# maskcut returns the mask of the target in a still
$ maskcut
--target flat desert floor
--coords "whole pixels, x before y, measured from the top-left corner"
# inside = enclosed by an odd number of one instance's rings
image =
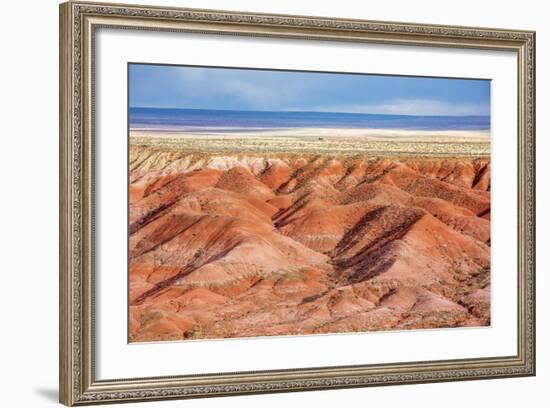
[[[130,317],[129,338],[131,342],[368,331],[479,326],[490,325],[490,163],[487,144],[455,144],[453,149],[428,156],[419,153],[424,147],[401,145],[393,155],[381,155],[374,145],[354,155],[337,149],[274,151],[268,145],[231,153],[211,142],[197,148],[164,140],[131,137],[129,179],[129,279]],[[327,146],[326,140],[315,139],[318,146]]]

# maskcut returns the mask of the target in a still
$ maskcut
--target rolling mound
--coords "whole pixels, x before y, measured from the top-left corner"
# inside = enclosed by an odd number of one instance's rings
[[[376,330],[477,326],[490,325],[490,161],[485,158],[397,158],[280,154],[274,157],[249,154],[235,155],[191,153],[179,150],[132,146],[130,150],[129,205],[129,255],[130,341],[149,341],[322,333]]]

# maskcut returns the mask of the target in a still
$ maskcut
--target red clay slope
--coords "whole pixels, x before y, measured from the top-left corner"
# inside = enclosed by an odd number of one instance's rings
[[[146,341],[380,330],[473,326],[489,325],[490,321],[490,164],[487,159],[324,157],[282,155],[278,157],[201,155],[132,146],[130,160],[130,341]]]

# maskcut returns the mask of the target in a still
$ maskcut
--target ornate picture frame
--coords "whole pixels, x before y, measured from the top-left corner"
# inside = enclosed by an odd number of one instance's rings
[[[68,406],[93,403],[124,402],[326,389],[527,376],[535,375],[535,33],[530,31],[415,24],[221,11],[79,2],[67,2],[60,5],[60,333],[60,401]],[[170,32],[185,32],[293,39],[441,47],[455,49],[500,50],[517,54],[518,215],[517,292],[517,353],[513,355],[466,359],[344,366],[278,370],[98,380],[96,376],[95,321],[94,313],[95,297],[94,204],[95,187],[94,168],[94,112],[94,53],[96,29],[107,28]]]

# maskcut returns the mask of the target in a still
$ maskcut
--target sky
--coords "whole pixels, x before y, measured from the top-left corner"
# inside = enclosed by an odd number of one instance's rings
[[[354,74],[215,68],[135,64],[129,64],[129,95],[131,107],[279,111],[305,111],[448,116],[490,115],[490,80],[479,80]]]

